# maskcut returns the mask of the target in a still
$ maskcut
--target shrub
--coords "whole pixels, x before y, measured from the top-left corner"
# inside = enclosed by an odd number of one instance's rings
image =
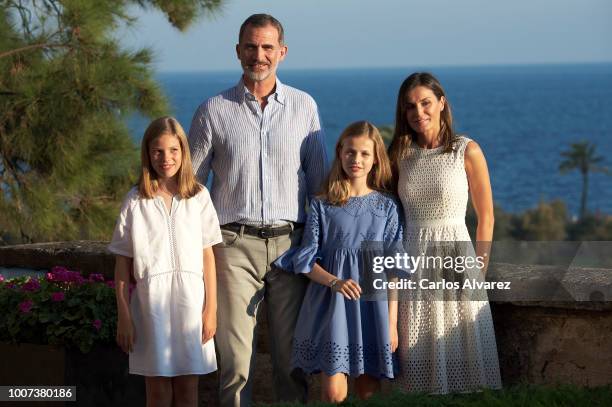
[[[0,341],[16,343],[26,343],[60,345],[68,347],[77,347],[86,354],[95,344],[106,344],[114,342],[117,316],[113,281],[105,281],[101,274],[92,274],[87,278],[77,271],[70,271],[63,267],[55,267],[42,278],[24,277],[6,280],[0,274],[0,308],[3,312],[0,316]]]

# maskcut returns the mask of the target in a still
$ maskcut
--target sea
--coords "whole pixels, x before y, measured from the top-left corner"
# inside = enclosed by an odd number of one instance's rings
[[[563,175],[558,171],[562,152],[568,150],[572,142],[589,141],[596,145],[596,151],[603,159],[601,165],[610,168],[611,174],[595,173],[589,175],[588,210],[612,215],[612,64],[453,67],[286,70],[279,68],[278,75],[283,83],[308,92],[317,102],[325,131],[328,153],[331,158],[335,143],[343,128],[353,121],[366,120],[380,126],[393,125],[397,92],[403,80],[415,71],[428,71],[437,76],[445,89],[451,106],[457,131],[477,141],[485,153],[490,173],[495,203],[506,211],[519,212],[535,207],[539,202],[560,199],[566,203],[571,213],[576,215],[579,210],[582,179],[578,170]],[[170,101],[173,113],[188,132],[195,109],[207,98],[235,85],[240,78],[240,71],[224,72],[158,73],[157,78]],[[140,140],[149,120],[134,116],[128,123],[136,142]]]

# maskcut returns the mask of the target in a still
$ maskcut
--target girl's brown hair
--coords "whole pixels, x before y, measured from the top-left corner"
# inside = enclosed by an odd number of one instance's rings
[[[320,196],[333,205],[341,206],[348,202],[350,195],[350,182],[342,167],[340,154],[345,140],[350,137],[357,137],[365,135],[374,143],[374,163],[372,168],[367,177],[367,184],[369,188],[382,192],[389,192],[391,177],[391,169],[383,141],[377,128],[367,121],[359,121],[349,125],[342,133],[337,142],[335,149],[335,159],[329,174],[323,185],[323,190]]]
[[[183,198],[190,198],[194,196],[202,190],[202,186],[197,182],[193,172],[189,148],[187,138],[183,129],[177,120],[172,117],[162,117],[155,120],[149,125],[144,134],[141,145],[141,165],[142,169],[138,183],[139,191],[140,196],[149,199],[153,198],[159,187],[158,176],[151,163],[149,152],[151,142],[163,135],[168,135],[176,137],[179,141],[182,156],[181,165],[177,173],[177,179],[179,195]]]
[[[440,83],[432,74],[425,72],[418,72],[412,74],[406,78],[400,87],[397,98],[394,134],[389,149],[389,155],[393,171],[394,179],[397,179],[398,163],[404,156],[412,142],[416,142],[417,138],[417,133],[413,130],[408,121],[406,113],[408,107],[407,94],[415,88],[421,86],[430,89],[439,101],[444,96],[445,104],[440,116],[440,138],[444,153],[452,151],[457,138],[453,128],[453,121],[450,104]]]

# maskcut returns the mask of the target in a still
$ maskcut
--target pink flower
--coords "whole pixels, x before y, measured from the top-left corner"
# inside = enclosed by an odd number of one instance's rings
[[[74,283],[78,285],[82,284],[86,281],[80,272],[72,271],[69,270],[64,267],[53,267],[51,272],[46,274],[47,281]]]
[[[110,281],[106,281],[105,284],[109,287],[114,289],[115,287],[115,282],[112,280],[108,280]]]
[[[0,282],[4,282],[5,279],[3,275],[1,273],[0,275]]]
[[[102,324],[101,320],[97,319],[93,321],[92,324],[97,331],[99,331],[101,328]]]
[[[65,281],[66,274],[70,272],[64,267],[56,266],[51,269],[51,272],[46,275],[48,280],[53,281]]]
[[[67,276],[69,272],[68,270],[62,267],[54,267],[51,271],[51,272],[46,274],[46,277],[48,281],[52,281],[61,282],[67,281]]]
[[[30,278],[24,285],[23,283],[22,290],[25,291],[30,291],[28,292],[38,291],[40,288],[40,284],[38,280],[39,279]]]
[[[28,299],[18,304],[18,306],[21,312],[25,314],[25,313],[29,313],[33,305],[33,302],[30,300]]]
[[[94,273],[89,275],[89,281],[92,282],[104,282],[104,277],[102,274],[98,274]]]
[[[64,301],[65,297],[65,296],[64,292],[60,291],[59,292],[55,292],[51,294],[51,300],[55,302],[59,302]]]

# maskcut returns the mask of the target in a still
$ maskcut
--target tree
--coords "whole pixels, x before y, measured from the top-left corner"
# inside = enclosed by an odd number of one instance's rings
[[[154,79],[150,65],[152,54],[149,48],[131,51],[122,48],[113,35],[118,27],[131,24],[136,20],[127,13],[128,6],[161,9],[174,27],[183,30],[198,17],[219,8],[222,0],[107,0],[0,0],[0,231],[0,242],[28,242],[61,239],[96,239],[109,237],[118,208],[119,201],[137,177],[138,151],[124,123],[130,114],[137,113],[153,118],[168,113],[167,101]]]
[[[378,126],[379,131],[382,138],[384,142],[387,147],[389,146],[393,138],[394,126],[386,125],[382,125],[384,126]]]
[[[560,200],[554,200],[548,203],[541,200],[536,208],[527,210],[521,215],[516,217],[514,221],[513,236],[518,240],[541,241],[560,241],[566,239],[567,209],[565,203]]]
[[[572,143],[569,150],[564,151],[560,154],[565,159],[559,164],[559,169],[562,174],[575,169],[579,170],[582,176],[582,188],[580,208],[580,219],[585,217],[587,210],[588,176],[592,172],[608,172],[607,168],[599,165],[603,161],[603,157],[595,154],[596,146],[590,142],[584,141],[582,142]]]
[[[577,222],[568,223],[568,240],[577,241],[608,241],[612,240],[612,216],[608,215],[598,214],[588,214]]]

